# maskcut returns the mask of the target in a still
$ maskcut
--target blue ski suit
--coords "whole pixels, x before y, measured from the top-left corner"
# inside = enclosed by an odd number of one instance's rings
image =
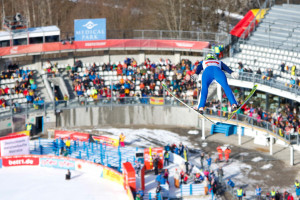
[[[201,107],[205,107],[206,102],[208,93],[208,88],[214,79],[215,80],[221,85],[224,90],[227,97],[231,104],[236,104],[237,106],[237,102],[233,94],[231,89],[228,84],[227,79],[224,72],[221,70],[223,70],[230,74],[233,72],[228,66],[221,61],[215,60],[205,60],[200,62],[198,66],[197,65],[196,74],[199,75],[203,69],[204,71],[202,74],[202,85],[200,102],[198,106],[198,110]]]

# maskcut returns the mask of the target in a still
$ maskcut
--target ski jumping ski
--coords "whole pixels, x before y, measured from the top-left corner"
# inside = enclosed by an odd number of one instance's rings
[[[257,88],[257,84],[255,84],[252,89],[250,93],[246,98],[242,104],[234,111],[228,115],[228,118],[224,121],[230,120],[233,116],[235,114],[244,106],[253,95],[255,92]]]
[[[185,103],[175,96],[176,95],[172,93],[172,90],[171,92],[163,82],[162,85],[165,89],[167,91],[177,100],[185,106],[193,111],[199,115],[203,118],[207,120],[216,125],[217,124],[210,119],[204,115],[200,113],[196,110]]]

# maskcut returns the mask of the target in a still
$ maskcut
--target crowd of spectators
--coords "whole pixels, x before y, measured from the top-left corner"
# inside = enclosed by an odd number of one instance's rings
[[[300,134],[300,114],[298,108],[294,107],[289,104],[284,105],[282,108],[277,109],[277,111],[273,112],[268,111],[258,106],[258,108],[251,103],[245,105],[236,113],[241,115],[247,116],[244,120],[251,124],[252,124],[266,128],[267,124],[265,123],[270,123],[274,132],[276,127],[278,128],[280,136],[284,137],[284,133],[287,138],[294,135]],[[219,101],[213,100],[207,103],[207,114],[213,114],[225,117],[231,112],[231,108],[230,104],[226,103],[221,104]],[[242,100],[238,101],[241,105]],[[239,119],[242,117],[239,115]],[[233,117],[236,118],[236,116]]]
[[[0,93],[0,107],[12,106],[15,110],[19,107],[20,103],[36,103],[37,101],[41,101],[41,98],[38,96],[36,94],[37,85],[33,75],[33,71],[27,68],[20,67],[16,64],[12,64],[7,67],[7,70],[2,71],[0,77],[1,84]],[[15,100],[20,98],[20,101]]]
[[[168,59],[160,59],[159,62],[152,62],[148,59],[141,65],[137,65],[137,61],[132,58],[127,58],[121,63],[106,63],[97,67],[95,63],[87,68],[82,68],[82,62],[78,60],[71,69],[70,73],[70,77],[73,82],[73,86],[75,91],[78,96],[84,96],[95,99],[106,97],[111,97],[112,95],[117,98],[130,97],[147,97],[152,96],[159,97],[163,97],[163,88],[160,83],[165,80],[167,85],[172,87],[173,90],[179,97],[192,100],[197,98],[196,83],[191,80],[191,75],[194,74],[199,61],[193,63],[185,58],[180,63],[175,65]],[[99,71],[106,72],[114,72],[114,78],[119,77],[112,86],[100,75]],[[79,73],[78,68],[84,69],[84,71]]]
[[[276,75],[274,73],[272,68],[266,68],[263,70],[260,68],[258,68],[256,72],[255,72],[249,67],[245,67],[242,62],[238,62],[238,71],[240,74],[245,73],[256,73],[257,76],[258,74],[261,78],[261,79],[269,81],[272,80],[277,77],[282,77],[283,74],[289,74],[289,81],[284,85],[290,88],[294,88],[296,85],[299,86],[300,86],[300,80],[296,75],[296,66],[294,65],[291,67],[288,66],[284,63],[283,63],[279,66],[280,70],[280,74]]]

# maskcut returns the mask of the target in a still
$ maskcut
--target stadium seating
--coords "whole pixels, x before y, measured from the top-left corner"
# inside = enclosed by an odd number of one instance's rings
[[[264,19],[260,23],[256,29],[249,38],[239,45],[238,53],[235,53],[229,60],[225,58],[224,62],[231,66],[234,70],[238,71],[238,63],[242,62],[245,68],[250,68],[255,72],[260,68],[262,72],[269,68],[273,70],[274,77],[283,82],[288,83],[290,79],[296,77],[291,75],[291,68],[294,64],[298,69],[300,65],[300,17],[295,14],[299,12],[300,6],[298,5],[292,5],[284,4],[282,5],[275,5],[268,11]],[[281,71],[280,64],[284,63],[289,68],[282,72]],[[299,75],[299,68],[294,75]]]

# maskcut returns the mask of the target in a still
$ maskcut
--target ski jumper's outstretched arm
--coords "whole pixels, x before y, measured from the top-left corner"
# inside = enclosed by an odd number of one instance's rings
[[[227,97],[231,104],[236,104],[237,106],[237,102],[228,84],[227,79],[224,72],[222,71],[225,71],[230,74],[234,73],[233,72],[228,66],[221,61],[216,61],[220,63],[220,67],[214,66],[210,66],[205,69],[202,75],[202,85],[201,92],[200,101],[198,105],[198,109],[201,107],[205,107],[206,102],[208,93],[208,88],[212,81],[215,80],[222,86],[224,90]],[[201,61],[197,67],[196,72],[197,75],[199,75],[203,69],[203,61]]]

